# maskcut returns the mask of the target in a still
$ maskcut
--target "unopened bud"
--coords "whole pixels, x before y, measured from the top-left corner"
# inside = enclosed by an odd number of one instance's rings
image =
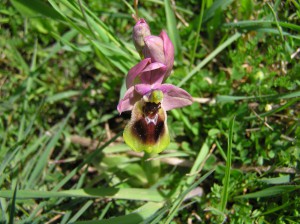
[[[136,24],[133,29],[133,39],[136,50],[142,55],[142,51],[145,45],[144,38],[150,35],[151,35],[150,29],[147,23],[144,19],[140,19]]]

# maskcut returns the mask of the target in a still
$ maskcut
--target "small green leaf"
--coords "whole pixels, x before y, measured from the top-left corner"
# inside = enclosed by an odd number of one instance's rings
[[[281,186],[276,186],[264,189],[263,190],[247,194],[234,197],[236,198],[234,199],[242,199],[255,198],[268,197],[275,196],[281,194],[287,193],[300,189],[300,186],[298,185],[283,185]]]
[[[42,15],[50,18],[58,20],[62,20],[62,17],[52,8],[43,2],[39,0],[29,0],[31,1],[25,0],[13,0],[11,1],[15,8],[19,11],[24,15],[30,17],[34,17],[38,15]]]
[[[157,190],[153,189],[126,188],[83,188],[85,189],[68,190],[55,192],[51,191],[45,191],[23,190],[18,190],[16,194],[16,199],[26,199],[49,198],[62,197],[95,198],[110,198],[117,199],[134,200],[149,201],[153,201],[160,202],[164,200],[164,197]],[[13,198],[14,191],[9,190],[0,191],[0,197],[9,198]]]
[[[154,216],[154,215],[159,209],[163,207],[164,203],[160,203],[148,202],[133,212],[127,215],[102,220],[98,221],[88,221],[76,222],[73,224],[131,224],[144,223],[148,223],[146,220]]]
[[[262,178],[257,181],[263,182],[269,184],[285,184],[290,182],[290,175],[283,175],[283,176],[272,178]]]

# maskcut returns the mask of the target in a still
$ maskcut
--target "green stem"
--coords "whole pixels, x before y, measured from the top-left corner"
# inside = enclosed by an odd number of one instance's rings
[[[201,9],[198,20],[198,25],[197,29],[196,38],[193,49],[191,59],[190,65],[190,69],[191,69],[194,63],[195,55],[198,44],[200,33],[202,22],[204,11],[206,0],[202,0]]]
[[[143,165],[146,176],[147,177],[149,186],[153,185],[154,184],[158,181],[160,174],[160,160],[158,159],[153,159],[153,155],[155,154],[150,154],[145,152],[143,159]]]

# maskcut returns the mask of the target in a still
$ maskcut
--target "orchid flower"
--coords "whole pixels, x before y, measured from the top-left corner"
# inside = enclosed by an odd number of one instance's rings
[[[131,119],[125,128],[123,135],[125,142],[134,150],[139,152],[144,150],[148,153],[158,153],[165,149],[169,144],[170,140],[167,124],[167,116],[166,111],[176,108],[183,107],[192,104],[192,97],[185,90],[170,84],[162,84],[170,74],[174,63],[174,49],[173,45],[165,31],[161,32],[160,36],[147,35],[151,33],[148,26],[144,19],[140,19],[135,26],[133,30],[133,38],[137,50],[141,52],[144,58],[127,73],[126,84],[127,90],[124,96],[120,101],[117,107],[119,113],[132,110],[132,114]]]
[[[156,83],[152,84],[137,84],[129,88],[125,94],[124,98],[119,103],[118,110],[121,114],[124,111],[132,110],[132,114],[131,119],[125,128],[123,136],[126,143],[134,150],[139,152],[141,151],[145,151],[149,153],[158,153],[165,149],[169,143],[170,139],[167,124],[167,116],[166,111],[176,108],[187,106],[192,104],[192,97],[185,90],[170,84],[163,84]]]
[[[192,97],[184,90],[170,84],[156,84],[152,85],[144,84],[138,84],[133,87],[135,94],[141,96],[140,99],[135,102],[133,107],[131,119],[125,128],[123,136],[126,143],[134,150],[139,152],[144,150],[148,153],[158,153],[165,149],[169,145],[170,139],[167,124],[167,116],[166,111],[176,108],[183,107],[192,104]]]

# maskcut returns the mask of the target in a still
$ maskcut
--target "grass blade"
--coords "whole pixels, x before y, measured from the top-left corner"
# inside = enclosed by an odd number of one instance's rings
[[[252,116],[246,117],[243,119],[247,120],[254,119],[258,117],[262,118],[263,117],[269,116],[273,114],[277,113],[287,108],[296,103],[300,100],[299,98],[294,98],[283,105],[277,108],[264,113]]]
[[[99,220],[102,220],[105,216],[109,209],[112,205],[113,202],[112,201],[108,203],[107,203],[104,209],[103,208],[99,217]]]
[[[121,224],[119,223],[125,224],[144,223],[146,223],[144,221],[155,214],[164,204],[160,203],[149,202],[139,208],[135,211],[130,214],[113,218],[97,221],[88,221],[76,222],[73,224]]]
[[[205,22],[212,18],[215,14],[215,13],[220,7],[223,10],[234,1],[232,0],[216,0],[211,6],[204,14],[203,18],[203,22]]]
[[[271,178],[262,178],[257,181],[263,182],[269,184],[285,184],[289,183],[291,178],[290,175],[283,175],[283,176]]]
[[[260,214],[259,215],[259,216],[263,216],[265,215],[274,213],[283,209],[287,207],[287,206],[291,206],[293,202],[288,202],[284,204],[270,209]]]
[[[242,100],[246,100],[257,99],[257,97],[255,96],[236,96],[222,95],[218,95],[216,98],[216,102],[219,103],[225,103],[235,101]]]
[[[15,157],[16,155],[22,147],[21,147],[25,142],[25,140],[23,140],[18,142],[8,151],[10,152],[6,154],[3,160],[2,162],[1,160],[0,170],[1,175],[5,169],[8,165]]]
[[[54,147],[59,139],[61,134],[71,115],[72,115],[76,108],[74,106],[73,109],[71,109],[69,113],[62,123],[59,125],[59,129],[55,134],[51,140],[47,145],[39,160],[38,160],[34,170],[33,171],[27,183],[27,188],[31,188],[36,182],[39,178],[37,177],[40,176],[44,168],[47,164],[48,159],[51,151]]]
[[[16,199],[25,199],[48,198],[58,198],[65,197],[86,198],[106,198],[121,199],[130,200],[153,201],[160,202],[166,199],[160,194],[158,190],[152,189],[128,188],[84,188],[82,189],[68,190],[55,192],[53,191],[46,191],[24,190],[19,190],[16,195]],[[0,191],[0,197],[9,198],[13,198],[13,191],[9,190]]]
[[[300,186],[298,185],[284,185],[280,186],[276,186],[268,188],[255,192],[243,195],[237,196],[236,195],[235,199],[243,199],[256,198],[267,197],[271,197],[286,193],[289,193],[296,190],[300,189]]]
[[[183,79],[178,85],[178,87],[181,87],[183,85],[194,75],[203,67],[217,55],[228,46],[239,38],[241,35],[240,33],[236,33],[219,46],[212,52],[200,63],[184,78]]]
[[[108,146],[108,145],[116,140],[122,133],[123,132],[119,132],[119,133],[108,141],[102,146],[97,149],[92,153],[88,156],[87,157],[84,161],[75,168],[64,178],[59,182],[58,183],[52,191],[54,192],[57,191],[73,177],[84,165],[90,163],[92,159]]]
[[[198,25],[196,33],[196,38],[193,49],[191,57],[190,67],[191,69],[191,67],[194,63],[195,55],[198,44],[200,33],[202,22],[204,10],[206,4],[206,0],[203,0],[201,4],[201,8],[200,13],[198,19]]]
[[[70,90],[68,91],[67,91],[55,94],[55,95],[47,97],[45,101],[45,102],[50,103],[48,102],[52,103],[68,98],[75,96],[77,96],[81,94],[81,91]]]
[[[86,202],[82,207],[69,221],[69,223],[71,223],[77,221],[78,217],[79,219],[81,215],[93,204],[93,200],[90,200]]]
[[[176,26],[176,21],[174,13],[170,4],[170,1],[168,0],[164,0],[166,17],[167,21],[167,27],[168,33],[173,44],[174,44],[175,54],[176,55],[177,55],[179,60],[182,60],[181,43],[180,35]]]
[[[223,26],[223,27],[228,28],[228,27],[232,28],[236,28],[240,30],[255,30],[261,28],[270,28],[276,25],[277,24],[273,21],[269,20],[270,21],[264,20],[243,20],[245,21],[240,21],[229,23],[225,23]],[[279,20],[278,25],[280,25],[282,27],[290,29],[296,31],[300,32],[300,26],[298,25],[286,22],[280,22]]]
[[[33,17],[37,15],[38,14],[54,19],[59,20],[63,19],[62,18],[57,12],[43,2],[38,0],[30,0],[32,1],[24,0],[11,0],[12,3],[16,9],[26,16]]]
[[[16,184],[13,194],[12,202],[10,212],[9,220],[9,224],[13,224],[14,222],[14,217],[16,206],[16,200],[17,188],[18,184]]]
[[[181,193],[177,199],[172,203],[174,205],[171,208],[167,218],[164,224],[167,224],[171,222],[173,218],[176,214],[185,197],[190,191],[196,187],[202,182],[215,171],[213,170],[211,170],[208,172],[200,178],[194,183],[188,187],[185,191]]]
[[[212,139],[209,137],[207,137],[201,148],[193,165],[193,166],[190,171],[188,179],[186,180],[186,184],[188,185],[192,184],[195,180],[197,176],[196,174],[199,172],[199,169],[204,161],[205,161],[206,156],[208,155],[209,151],[210,148],[212,143]]]
[[[230,175],[232,156],[232,149],[233,131],[235,117],[233,117],[230,121],[229,129],[228,144],[227,154],[226,159],[227,157],[226,163],[225,176],[223,180],[223,189],[221,199],[221,211],[224,212],[226,208],[226,206],[228,199],[229,191]]]
[[[274,10],[271,5],[267,2],[267,4],[271,11],[273,15],[275,22],[275,23],[280,34],[281,40],[284,41],[284,38],[282,33],[282,29],[278,22],[276,14]]]
[[[251,96],[236,96],[222,95],[218,95],[216,98],[217,103],[224,103],[236,101],[241,100],[251,100],[268,99],[272,100],[279,99],[288,99],[293,98],[300,97],[300,91],[294,91],[296,92],[292,92],[284,94],[270,95]]]

